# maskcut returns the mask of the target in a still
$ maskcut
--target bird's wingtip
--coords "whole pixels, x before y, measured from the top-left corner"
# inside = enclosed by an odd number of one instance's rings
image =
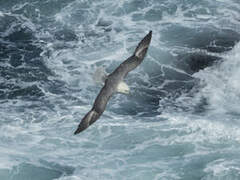
[[[77,129],[74,133],[74,135],[77,135],[78,134]]]
[[[146,36],[146,37],[150,37],[151,39],[152,35],[152,30],[150,30]]]
[[[147,51],[149,45],[151,41],[152,35],[152,30],[150,30],[148,34],[144,37],[138,45],[136,49],[135,50],[134,55],[138,57],[143,59]]]
[[[86,129],[98,119],[100,115],[96,112],[96,111],[92,110],[88,112],[81,121],[77,129],[74,133],[74,135],[78,134]]]
[[[74,135],[76,135],[80,133],[81,132],[79,126],[76,131],[75,130]]]
[[[152,30],[150,30],[147,36],[149,37],[148,40],[149,38],[151,42],[152,34]],[[150,43],[150,42],[149,41],[149,43]]]
[[[89,125],[85,123],[87,122],[83,121],[86,119],[83,119],[83,120],[79,125],[77,129],[75,130],[74,135],[76,135],[85,130]]]

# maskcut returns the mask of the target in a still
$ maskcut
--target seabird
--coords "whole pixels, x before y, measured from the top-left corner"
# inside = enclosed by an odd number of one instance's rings
[[[74,134],[77,134],[81,132],[87,128],[97,120],[101,116],[105,109],[108,101],[113,94],[117,92],[128,94],[129,92],[129,88],[125,82],[123,81],[127,74],[134,69],[140,64],[141,64],[147,52],[151,39],[152,35],[152,31],[150,31],[141,41],[136,48],[133,55],[131,56],[122,63],[110,74],[105,78],[105,82],[103,87],[95,100],[95,101],[92,108],[83,118]]]

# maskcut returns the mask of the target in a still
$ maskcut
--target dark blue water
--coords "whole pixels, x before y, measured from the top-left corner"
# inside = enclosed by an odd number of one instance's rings
[[[240,133],[239,129],[240,109],[240,85],[239,81],[240,71],[240,3],[236,0],[172,0],[156,0],[142,1],[138,0],[120,1],[107,0],[101,1],[71,0],[67,1],[59,0],[51,1],[19,0],[6,1],[0,0],[0,153],[0,180],[48,180],[57,179],[66,180],[89,179],[144,179],[221,180],[240,180]],[[110,101],[105,112],[97,122],[81,134],[74,137],[73,133],[81,119],[91,107],[101,87],[91,79],[97,68],[103,67],[109,74],[124,60],[132,54],[136,46],[149,30],[153,30],[153,37],[147,57],[139,67],[128,75],[126,81],[131,90],[131,95],[116,94]]]

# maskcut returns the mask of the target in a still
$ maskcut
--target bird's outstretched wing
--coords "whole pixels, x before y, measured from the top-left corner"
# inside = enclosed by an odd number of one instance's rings
[[[117,67],[106,79],[104,87],[103,87],[95,100],[94,104],[92,108],[84,117],[81,121],[77,129],[73,134],[77,134],[81,132],[87,128],[92,124],[101,116],[105,109],[108,101],[112,95],[116,90],[118,85],[128,73],[129,72],[137,67],[143,60],[147,52],[151,39],[152,35],[152,31],[150,31],[142,40],[138,45],[136,49],[135,50],[134,54]]]
[[[75,134],[77,134],[81,132],[87,128],[97,120],[101,115],[104,111],[106,106],[109,99],[112,95],[114,92],[114,90],[109,83],[106,82],[104,86],[101,90],[100,92],[95,100],[94,104],[92,108],[84,117],[80,123],[77,129],[74,133]]]
[[[133,55],[131,56],[117,67],[112,74],[109,75],[115,76],[119,76],[122,78],[124,78],[128,73],[129,72],[136,68],[139,64],[141,64],[147,52],[149,45],[151,41],[152,33],[152,31],[150,31],[141,41],[136,48]]]

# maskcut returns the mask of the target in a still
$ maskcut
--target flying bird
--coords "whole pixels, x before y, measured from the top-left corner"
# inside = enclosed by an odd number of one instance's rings
[[[122,63],[110,74],[106,77],[105,78],[105,82],[103,87],[95,100],[95,101],[92,108],[83,118],[74,134],[77,134],[81,132],[87,128],[97,120],[98,120],[104,111],[106,107],[107,103],[112,95],[117,92],[127,94],[129,93],[129,89],[128,85],[124,82],[124,78],[126,77],[128,73],[134,69],[140,64],[141,64],[147,52],[149,45],[151,41],[152,34],[151,30],[141,41],[136,48],[133,55],[131,56]]]

